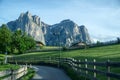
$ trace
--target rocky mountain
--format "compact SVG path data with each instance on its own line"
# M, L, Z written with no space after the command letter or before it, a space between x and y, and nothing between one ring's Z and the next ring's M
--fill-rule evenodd
M74 43L80 42L84 42L88 44L91 43L91 40L88 32L84 25L80 26L79 26L74 22L68 19L66 20L64 20L57 24L56 24L49 26L42 26L42 28L43 28L45 32L43 32L45 37L45 41L47 45L59 45L66 46L70 46Z
M13 31L18 30L16 29L20 29L25 32L29 35L31 35L36 41L40 41L45 44L48 45L53 46L57 45L68 46L72 45L74 43L80 42L84 42L88 44L92 42L91 41L88 31L84 25L80 26L79 26L74 22L73 21L68 19L64 20L57 24L51 25L49 25L41 21L39 17L35 15L33 16L28 12L24 13L22 13L17 20L9 22L7 24L10 30L11 29Z
M33 16L28 12L24 13L21 13L18 19L14 21L8 22L7 24L10 30L11 29L13 31L17 30L18 29L22 30L22 31L27 33L25 34L32 36L36 41L40 41L44 44L45 44L44 35L41 28L43 28L39 25L41 25L41 22L39 17L35 15Z

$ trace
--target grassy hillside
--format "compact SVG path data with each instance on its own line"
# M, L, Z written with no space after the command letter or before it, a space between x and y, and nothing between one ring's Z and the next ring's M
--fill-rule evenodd
M72 57L77 59L81 59L85 58L92 59L94 58L101 61L102 60L108 59L116 61L120 61L120 45L113 45L109 46L99 47L86 49L78 50L72 50L68 51L70 50L65 51L61 51L60 53L60 51L56 51L42 52L37 52L29 53L21 55L19 55L19 57L24 58L30 57L28 58L33 57L59 57L59 52L60 54L60 56L63 57Z

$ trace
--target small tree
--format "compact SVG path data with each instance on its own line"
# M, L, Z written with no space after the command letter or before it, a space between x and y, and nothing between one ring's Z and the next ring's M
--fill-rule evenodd
M120 42L120 38L118 36L117 38L117 42L119 45Z
M104 44L102 42L98 41L97 40L96 46L102 46Z

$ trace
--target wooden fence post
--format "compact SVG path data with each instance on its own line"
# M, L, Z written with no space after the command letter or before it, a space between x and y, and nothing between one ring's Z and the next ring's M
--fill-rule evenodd
M73 70L75 70L74 63L74 58L72 58L72 64Z
M78 64L76 64L76 62L79 62L75 59L74 61L75 63L74 62L76 72L78 69Z
M79 65L80 69L81 67L81 63ZM82 72L81 68L79 71ZM79 62L81 62L81 61L80 59Z
M96 70L96 66L95 63L93 67L94 69L95 70ZM96 78L96 72L94 72L94 78ZM93 62L96 63L96 59L94 59Z
M51 57L48 58L50 59L48 59L51 64L52 62Z
M10 71L11 69L11 80L13 80L13 75L14 77L13 72L14 71L11 67Z
M107 61L107 72L110 73L110 66L108 65L110 62L109 58ZM107 80L110 80L110 77L108 75Z
M15 65L19 65L17 63L17 59L15 63L17 64Z
M86 70L88 68L87 62L87 59L85 59L85 66ZM87 76L88 72L88 71L87 70L85 72Z

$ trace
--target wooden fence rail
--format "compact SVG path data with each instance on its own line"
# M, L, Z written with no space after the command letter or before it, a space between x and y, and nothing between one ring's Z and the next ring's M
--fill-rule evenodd
M46 61L47 59L47 63L55 62L55 61L59 63L60 64L67 64L75 71L80 75L87 77L88 77L92 80L99 80L97 77L97 75L101 75L107 78L107 80L111 80L111 78L113 78L117 80L120 80L120 73L111 72L111 68L115 68L113 69L118 68L116 69L120 70L120 62L112 62L109 60L108 60L105 62L97 62L94 58L93 61L88 61L87 59L83 60L78 60L71 58L56 58L46 57L42 57L40 58L28 58L22 59L18 58L20 59L15 58L9 59L9 62L17 62L15 61L19 62L21 61L26 62L28 62L25 60L29 59L27 60L30 61L30 59L32 59L32 62L39 61L37 62L42 61ZM105 69L103 70L101 70L97 67L101 67ZM92 75L90 74L93 73Z
M4 77L2 80L16 80L23 76L24 75L27 73L27 66L21 66L19 69L16 70L10 69L10 70L0 71L0 77ZM4 76L5 76L5 77Z
M96 76L98 74L99 74L103 75L107 77L107 80L110 80L110 78L114 78L120 80L120 74L118 73L119 74L111 72L111 67L114 68L112 67L117 68L115 67L119 68L120 71L120 62L110 62L109 60L105 62L96 62L95 58L94 60L90 62L86 59L84 61L72 59L73 58L67 58L63 60L65 61L64 62L68 64L76 71L80 73L81 71L81 70L85 72L86 73L82 73L86 76L90 75L88 73L88 72L92 72L94 74L92 78L92 80L98 80ZM106 68L106 71L99 70L96 68L97 66ZM92 68L87 67L89 66L92 66ZM84 67L81 67L81 65L84 65Z

